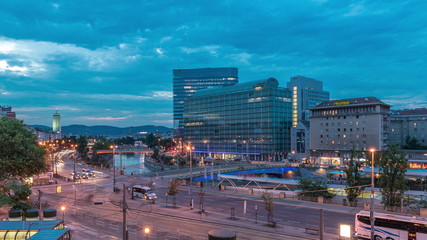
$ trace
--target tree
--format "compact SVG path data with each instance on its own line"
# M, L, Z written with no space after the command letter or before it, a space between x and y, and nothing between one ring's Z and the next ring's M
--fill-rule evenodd
M22 121L16 120L12 120L5 118L0 118L0 187L4 184L6 180L22 180L37 174L39 174L46 170L45 156L46 152L43 147L38 145L36 136L30 131L26 129Z
M105 150L110 149L111 143L109 141L105 140L101 140L99 141L98 141L93 145L92 150Z
M392 210L401 205L401 200L405 191L409 188L405 177L408 165L404 152L399 150L397 145L389 145L387 150L383 151L378 162L379 169L380 173L379 184L381 188L382 198L382 202L385 208Z
M178 185L178 180L174 179L172 179L169 186L168 195L169 195L173 197L173 203L175 207L176 204L176 196L179 192Z
M323 181L310 179L306 178L302 178L304 179L301 179L298 185L298 186L302 191L299 195L300 197L305 198L316 198L317 200L317 197L321 196L325 198L330 198L334 197L334 194L328 192L328 188L327 184Z
M359 170L360 166L360 164L359 160L360 154L353 148L351 152L350 160L348 164L348 169L344 170L347 176L347 188L345 189L346 195L347 193L347 198L350 203L351 206L356 204L356 200L357 198L361 193L364 188L365 187L360 187L362 184L362 180L361 175Z
M261 194L261 198L263 199L264 203L265 210L267 211L267 220L269 225L275 226L275 224L273 220L273 203L272 198L273 200L273 194L269 192L267 190Z
M204 199L205 193L203 189L203 187L201 187L199 193L198 191L199 201L199 208L200 214L203 214L205 210L204 209ZM201 183L203 183L202 181Z
M82 136L80 136L77 140L77 147L76 151L80 154L81 159L86 160L87 160L88 154L88 149L87 144L88 146L88 141L86 137Z
M29 186L18 182L14 182L9 184L0 189L0 206L8 205L9 206L13 209L21 209L25 211L26 210L32 207L29 201L29 197L30 197L32 192L31 191Z

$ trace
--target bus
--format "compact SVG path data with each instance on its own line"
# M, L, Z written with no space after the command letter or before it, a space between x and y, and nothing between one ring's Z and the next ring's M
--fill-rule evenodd
M380 213L374 212L375 221L375 225L374 240L427 240L427 218L403 216L394 214ZM355 219L355 235L356 239L370 239L371 234L370 211L362 211L356 214Z
M156 194L152 191L152 189L146 186L138 185L134 185L131 190L134 197L143 198L141 199L149 200L154 203L155 202L157 198Z

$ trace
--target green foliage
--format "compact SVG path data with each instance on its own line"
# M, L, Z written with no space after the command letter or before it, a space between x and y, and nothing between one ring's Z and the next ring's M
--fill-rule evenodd
M32 192L31 191L29 186L27 185L16 182L11 182L13 183L8 184L2 188L0 188L0 207L8 206L12 208L13 209L21 209L26 210L32 207L29 201L29 198Z
M159 146L160 138L156 137L155 136L153 133L151 133L147 135L144 142L146 143L149 148L153 148L157 146Z
M159 154L159 150L160 149L156 148L153 150L153 154L151 156L152 159L159 160L159 156L160 158Z
M401 202L404 192L408 189L408 185L405 177L408 165L404 152L399 150L397 145L389 145L387 150L383 151L379 160L378 164L380 171L379 185L381 186L382 200L383 203L386 208L391 208L400 206Z
M77 143L78 145L76 151L78 152L80 156L83 160L87 160L88 156L88 141L86 137L82 136L81 136L77 139Z
M38 145L36 136L30 131L26 129L22 121L12 120L5 118L0 118L0 186L5 180L14 179L19 179L21 180L43 172L46 168L45 157L46 152L45 152L44 148Z
M114 143L117 145L134 145L135 141L132 137L128 136L120 138L117 139L114 139Z
M178 184L178 180L174 179L172 179L169 186L168 195L173 196L174 196L179 193Z
M405 143L406 144L401 147L404 149L421 150L427 150L427 146L424 146L419 143L418 139L414 137L406 136Z
M110 166L110 162L106 159L100 154L98 154L96 150L95 150L92 155L91 159L87 162L89 163L96 166L101 166L101 165L107 168L111 167Z
M110 142L106 140L100 140L98 141L93 145L92 150L106 150L110 149L111 144L112 146L111 142Z
M327 187L328 189L327 184L323 181L310 179L306 178L302 178L304 179L301 179L298 185L298 187L303 191L298 195L301 197L317 197L321 196L325 198L330 198L334 197L334 194L328 192Z
M359 187L357 186L363 185L361 175L359 171L360 166L359 157L360 159L360 154L353 148L351 152L350 160L348 164L348 169L344 170L347 176L347 189L346 187L345 191L347 194L347 198L349 202L354 202L361 193L364 188L365 187Z

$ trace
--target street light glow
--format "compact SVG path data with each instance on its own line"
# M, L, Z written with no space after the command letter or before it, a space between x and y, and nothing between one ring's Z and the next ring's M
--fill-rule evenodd
M375 152L377 150L374 148L370 148L369 151L371 152Z
M66 206L62 206L61 208L62 209L60 210L64 212L66 208L64 207Z
M144 229L144 233L147 234L151 233L149 232L151 231L149 227L145 227Z

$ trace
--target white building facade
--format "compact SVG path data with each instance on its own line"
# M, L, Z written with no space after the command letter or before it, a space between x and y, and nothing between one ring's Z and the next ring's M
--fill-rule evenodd
M345 165L349 159L352 148L361 151L367 151L372 148L380 151L388 144L389 136L389 126L390 106L384 103L375 97L364 97L362 98L357 98L327 101L323 102L311 110L310 126L311 126L310 142L311 150L311 162L322 165Z

